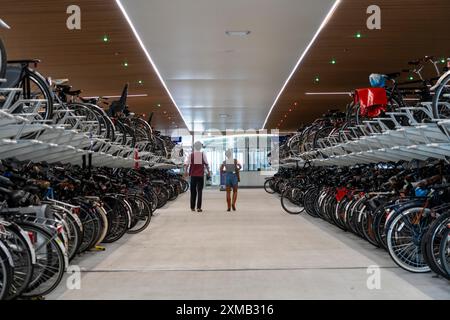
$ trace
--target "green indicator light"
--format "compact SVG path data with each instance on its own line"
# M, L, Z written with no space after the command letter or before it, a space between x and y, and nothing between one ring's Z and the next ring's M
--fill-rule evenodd
M128 62L124 62L123 65L124 67L128 67Z
M336 60L334 59L333 59L329 62L334 65L335 63L336 65Z
M409 76L409 80L414 80L414 77L413 76Z
M318 76L317 76L314 81L317 82L321 81L320 80Z
M355 37L357 38L361 38L362 36L363 35L359 32L357 33L356 33Z
M143 81L141 80L138 81L139 84L143 84Z
M106 35L104 35L103 40L103 42L108 42L109 40L108 36Z

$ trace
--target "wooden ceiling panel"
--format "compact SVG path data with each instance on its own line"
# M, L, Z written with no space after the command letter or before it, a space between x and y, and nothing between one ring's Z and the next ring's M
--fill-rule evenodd
M381 7L381 30L368 30L366 26L366 9L374 1L360 0L343 0L295 73L274 108L266 126L268 128L274 128L284 119L279 129L288 131L297 129L301 123L309 123L329 109L339 108L343 110L350 97L344 96L306 96L304 92L345 92L369 85L368 79L369 73L383 73L396 72L406 68L408 61L428 55L439 57L450 57L450 34L444 30L448 24L450 13L450 0L380 0L375 3ZM362 38L355 38L356 32L361 32ZM320 80L318 84L314 80L317 75ZM329 63L334 57L336 64ZM297 101L298 107L292 106Z
M75 3L81 7L81 30L68 30L66 26L67 14L67 7L75 2L64 0L2 0L0 17L11 26L10 30L0 29L0 35L5 43L9 59L38 58L43 61L38 67L39 72L54 79L61 78L69 78L74 89L82 89L84 96L120 95L125 82L130 84L129 94L148 94L146 98L129 98L128 103L133 112L148 114L155 112L152 123L158 130L178 127L185 128L184 122L138 43L132 31L115 2L108 0L80 0ZM103 42L103 35L108 35L109 41ZM128 68L123 65L124 61L128 62ZM143 81L142 85L137 82Z

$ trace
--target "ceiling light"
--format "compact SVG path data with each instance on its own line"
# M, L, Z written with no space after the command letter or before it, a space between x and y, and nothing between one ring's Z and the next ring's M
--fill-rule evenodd
M10 26L1 19L0 20L0 27L8 29L11 29Z
M169 96L172 102L175 106L179 113L186 127L190 130L190 128L187 123L178 105L173 97L160 73L143 42L136 29L120 0L116 0L116 3L130 26L137 40L148 60L152 66L157 75L159 79Z
M351 94L351 92L306 92L305 95L347 95Z
M227 114L220 114L219 117L222 118L227 118L230 116Z
M446 62L445 58L443 58L439 61L443 64Z
M246 31L226 31L225 33L229 36L246 36L250 34L252 32L248 30L244 30Z
M289 109L289 112L292 112L292 109Z
M294 106L297 106L298 104L298 102L294 102Z
M128 62L125 61L123 64L124 67L128 67Z
M330 9L319 27L311 40L301 55L299 59L291 72L282 87L275 99L267 115L262 127L264 128L266 125L272 111L281 95L284 91L288 83L305 57L315 41L320 33L332 16L339 4L340 4L341 0L336 0L333 5Z
M113 98L119 98L122 96L116 95L111 95L109 96L99 96L83 97L85 99L89 99L108 98L106 99ZM146 97L149 95L147 94L134 94L130 95L131 94L127 95L127 98L140 97Z
M140 80L139 79L138 84L142 84L141 85L144 83L142 82L144 81Z
M314 80L316 83L320 82L320 79L317 75Z
M157 107L161 107L161 104L157 104Z

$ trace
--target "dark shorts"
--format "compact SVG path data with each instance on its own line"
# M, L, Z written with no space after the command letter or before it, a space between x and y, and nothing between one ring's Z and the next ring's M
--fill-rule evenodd
M225 183L226 187L233 187L233 188L238 186L238 179L236 174L234 173L227 172L225 175Z

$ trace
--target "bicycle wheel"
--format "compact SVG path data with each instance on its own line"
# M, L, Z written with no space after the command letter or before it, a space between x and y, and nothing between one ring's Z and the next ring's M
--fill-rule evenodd
M126 232L129 228L130 220L129 213L126 211L128 210L125 203L121 199L115 198L112 196L106 196L101 199L104 204L104 208L107 212L108 222L108 229L106 237L103 240L104 243L111 243L116 241L120 239Z
M267 179L264 183L264 189L266 192L270 194L274 194L276 192L273 188L273 179Z
M48 120L52 118L53 114L53 99L50 90L46 81L36 70L26 69L26 73L19 86L23 89L18 98L27 99L38 99L42 101L35 103L25 103L19 108L14 111L14 113L36 114L33 119L40 120Z
M182 192L184 193L188 191L189 189L189 182L181 178L178 180L181 182L182 188Z
M311 188L305 193L304 198L304 206L307 213L311 216L316 218L319 217L316 211L315 205L317 201L318 195L318 189L316 188Z
M167 202L169 198L169 191L165 186L161 185L158 185L154 187L154 190L157 196L158 201L157 204L157 209L159 209L166 205Z
M440 260L440 247L443 239L443 235L447 228L447 226L450 222L450 214L443 214L433 221L424 237L423 237L421 245L425 260L432 270L439 275L445 277L449 277L449 276L444 269Z
M79 217L82 222L83 228L83 236L82 241L77 252L81 253L90 249L94 246L100 232L100 228L99 227L100 223L97 218L91 211L93 209L83 204L79 204L80 206L80 213Z
M449 104L450 100L450 73L443 78L439 86L436 90L433 99L432 103L433 115L435 119L446 119L450 118L450 108Z
M13 267L9 260L9 251L7 254L7 249L0 239L0 301L5 299L10 292L10 288L13 276Z
M425 260L422 252L421 243L422 238L428 229L432 219L428 209L421 207L416 207L403 210L389 219L387 226L386 240L388 247L388 251L395 263L404 269L411 272L420 273L428 272L431 270Z
M6 299L11 300L18 297L28 286L31 280L33 273L33 267L32 250L34 250L31 246L31 242L27 239L28 235L24 233L22 229L15 224L11 224L5 228L10 234L4 241L6 244L13 259L14 267L12 280L10 290Z
M151 210L151 206L149 202L142 197L137 195L135 195L128 198L132 206L133 210L132 218L131 222L131 226L127 233L131 234L135 234L140 232L146 229L150 223L152 214Z
M447 230L444 231L442 235L442 240L440 246L440 261L441 261L444 272L447 274L447 278L450 278L450 227L447 226Z
M284 210L290 214L298 214L302 213L305 209L302 204L302 198L303 198L301 189L295 188L288 188L282 193L281 198L281 205Z
M65 250L63 245L56 234L53 234L44 227L33 223L24 222L20 222L19 225L23 229L33 235L33 246L36 253L36 265L34 266L33 275L29 285L25 292L22 293L22 296L31 297L43 296L49 293L55 289L61 281L66 267L65 258Z
M3 43L1 39L0 40L0 79L3 79L5 76L7 60L6 51Z

